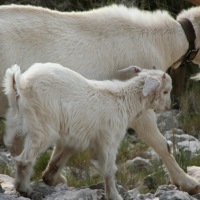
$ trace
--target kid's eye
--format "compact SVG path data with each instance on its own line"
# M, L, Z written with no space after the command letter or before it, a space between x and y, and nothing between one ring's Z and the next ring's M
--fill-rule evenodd
M168 94L168 91L164 91L164 94Z

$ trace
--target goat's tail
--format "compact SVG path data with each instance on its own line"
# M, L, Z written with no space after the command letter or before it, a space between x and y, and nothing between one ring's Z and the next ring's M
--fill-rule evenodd
M19 93L19 79L21 75L21 71L19 66L17 65L15 65L10 68L8 68L5 74L4 83L3 81L4 92L8 99L9 103L10 106L15 107L18 105Z

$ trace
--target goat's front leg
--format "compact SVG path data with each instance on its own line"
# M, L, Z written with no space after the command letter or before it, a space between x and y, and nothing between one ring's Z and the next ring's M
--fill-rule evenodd
M108 145L107 148L100 145L97 145L96 154L97 154L98 164L96 163L98 165L97 168L102 174L104 178L105 182L105 188L106 196L107 200L123 200L121 196L119 194L116 187L115 182L115 173L117 170L117 168L115 164L116 156L118 149L118 145L114 144L115 145L111 144L112 145Z
M140 137L145 142L152 147L155 151L161 158L166 166L167 169L172 183L182 190L187 192L191 194L199 193L200 191L200 184L195 180L184 172L180 167L169 150L167 142L165 138L160 132L158 129L156 122L156 118L155 114L153 110L148 110L143 113L139 118L136 118L132 124L132 128L134 128L136 132Z
M32 172L32 169L33 163L29 161L30 162L24 162L16 161L16 170L15 183L15 187L18 192L24 196L26 196L30 197L33 191L30 186L30 180Z
M61 174L61 171L68 159L70 158L74 151L73 149L65 146L62 146L61 143L57 143L47 168L43 173L43 180L46 184L51 185L56 185L60 183L66 183L67 181L65 177Z

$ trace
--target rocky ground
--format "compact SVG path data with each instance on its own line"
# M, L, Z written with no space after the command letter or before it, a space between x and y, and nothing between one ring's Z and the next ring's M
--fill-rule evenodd
M42 182L38 182L36 183L32 183L34 190L41 194L44 200L101 200L105 200L104 192L104 188L102 183L96 184L98 185L93 185L87 188L80 188L78 189L70 187L64 184L59 185L55 187L51 187L46 185ZM140 194L139 190L136 188L126 191L121 185L116 183L119 192L124 200L195 200L200 199L200 194L198 194L191 196L188 193L177 190L174 185L165 185L159 186L154 194L149 193L145 194ZM5 200L28 200L29 198L22 197L16 192L13 186L13 178L6 175L0 175L1 187L0 199ZM200 168L194 170L200 172ZM37 197L32 197L37 200Z
M187 134L182 130L180 129L178 121L179 113L174 110L172 111L158 114L158 122L159 128L168 141L176 152L182 151L187 152L188 159L194 158L200 151L200 142L197 138L198 136L195 137ZM70 187L64 184L59 185L55 187L51 187L46 185L42 181L38 182L32 182L33 189L42 196L44 200L105 200L103 183L98 184L80 188L76 188ZM155 193L140 194L140 188L134 188L130 190L125 190L121 184L117 180L116 182L117 188L124 200L200 200L200 194L198 194L191 196L188 193L180 191L173 185L160 185L157 189ZM13 184L13 178L5 174L0 174L0 199L5 200L23 200L30 199L20 196L15 190ZM149 148L145 155L151 155L151 159L146 159L144 155L144 157L137 157L132 160L128 160L125 164L130 170L130 172L135 173L140 170L144 170L151 171L153 166L151 163L153 159L154 160L160 158L155 154L153 150ZM13 162L8 152L3 148L0 151L0 164L9 167L14 170ZM187 173L193 177L195 177L200 183L200 167L194 166L187 168ZM151 176L147 176L145 184L150 185L155 181ZM137 137L133 134L128 136L129 140L137 141ZM37 195L33 195L33 199L37 200Z

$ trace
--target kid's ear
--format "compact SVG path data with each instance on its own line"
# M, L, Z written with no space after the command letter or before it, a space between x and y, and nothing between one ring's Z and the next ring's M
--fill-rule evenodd
M126 72L125 73L127 72L138 73L142 71L142 68L141 68L137 66L129 66L129 67L119 70L118 71L118 72L122 73Z
M143 95L144 97L148 96L148 95L156 90L161 86L161 82L157 79L153 77L150 76L146 78L143 88Z

